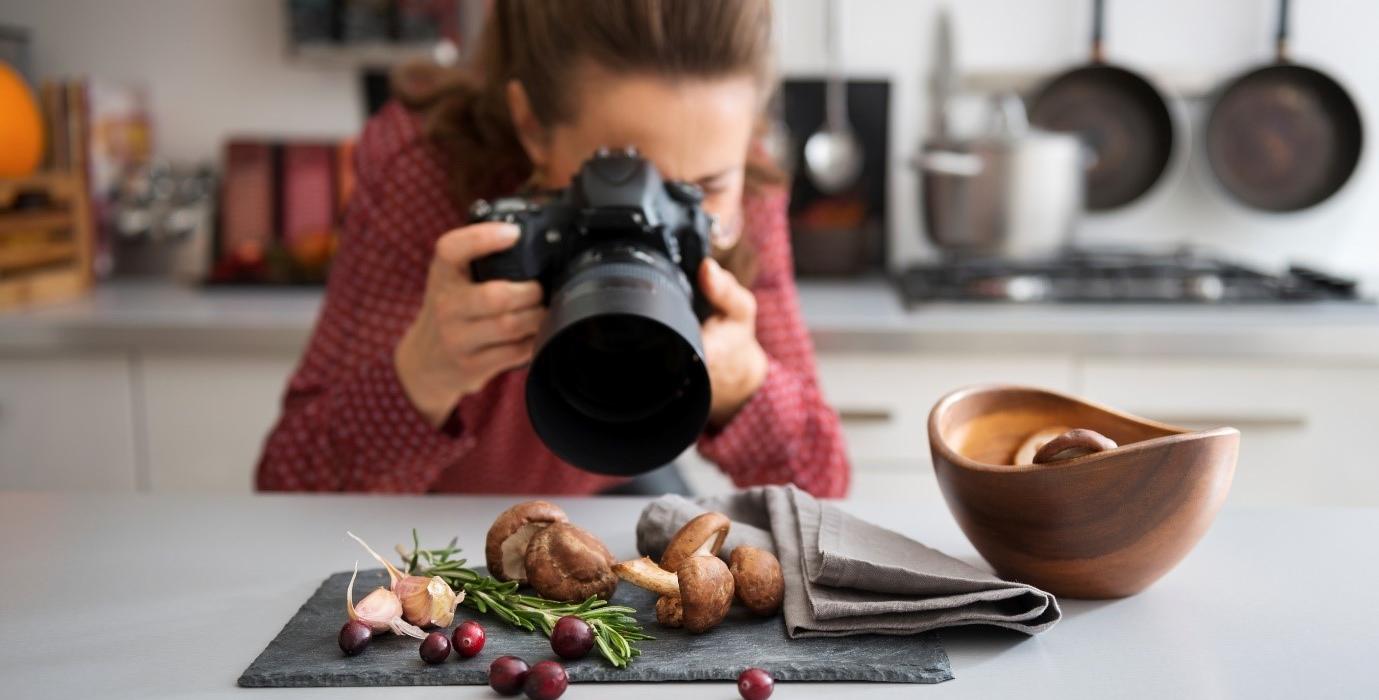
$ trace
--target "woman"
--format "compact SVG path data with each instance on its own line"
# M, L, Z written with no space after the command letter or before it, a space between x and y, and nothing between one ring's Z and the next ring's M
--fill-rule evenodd
M398 81L403 103L392 103L369 121L357 149L358 181L318 325L284 400L283 415L267 440L256 482L264 490L589 494L615 487L621 480L576 470L552 455L535 435L526 416L523 389L535 335L545 315L536 282L470 281L469 261L513 245L516 229L501 223L465 225L469 202L531 188L559 188L598 147L634 146L668 178L694 181L705 190L705 207L719 218L713 261L705 262L698 282L717 311L702 327L713 398L709 425L697 447L740 486L789 482L820 496L842 496L850 477L836 414L825 404L816 382L812 347L800 318L792 272L781 178L754 144L763 106L772 84L769 0L511 0L494 3L472 75L411 71Z

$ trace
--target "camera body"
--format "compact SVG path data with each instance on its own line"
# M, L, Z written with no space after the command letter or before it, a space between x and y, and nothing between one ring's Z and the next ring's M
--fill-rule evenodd
M712 397L700 326L711 310L698 285L699 268L709 253L713 218L702 209L702 193L696 185L663 180L657 169L634 150L601 150L581 167L569 187L543 199L512 197L476 202L470 211L473 221L503 221L519 225L520 235L513 247L470 263L472 279L479 282L496 279L540 281L549 311L537 335L525 387L526 409L534 431L555 455L577 467L601 474L631 476L669 464L696 440L706 426Z
M470 207L471 222L503 221L520 226L519 240L509 249L471 262L471 278L479 282L497 279L540 282L547 302L568 276L567 271L592 262L587 258L642 254L661 258L677 269L691 296L696 316L702 321L713 310L699 291L698 271L709 252L713 218L701 208L703 195L697 184L663 180L656 168L633 148L615 150L601 149L581 167L569 186L544 198L510 197L477 201Z

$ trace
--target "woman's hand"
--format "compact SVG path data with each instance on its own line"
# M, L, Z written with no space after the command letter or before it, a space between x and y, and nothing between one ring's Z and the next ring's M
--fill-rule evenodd
M510 248L520 235L516 225L494 222L468 226L445 233L437 241L427 280L422 309L395 348L394 359L397 374L411 402L433 425L440 426L462 397L478 391L497 374L531 361L534 337L547 312L541 305L541 289L538 283L497 280L476 284L470 277L470 261Z
M767 355L755 338L756 301L751 291L744 287L715 261L708 258L700 269L700 287L706 297L718 312L703 323L702 335L712 390L712 402L709 420L714 427L724 426L759 388L765 380L767 372Z

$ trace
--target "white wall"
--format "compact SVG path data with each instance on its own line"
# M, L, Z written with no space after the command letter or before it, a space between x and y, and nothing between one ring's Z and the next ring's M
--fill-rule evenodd
M282 0L0 0L0 21L35 28L34 66L42 74L89 74L113 80L145 82L152 89L161 154L176 159L213 158L225 135L235 133L338 135L357 131L361 121L357 77L352 71L297 65L285 59ZM1373 54L1373 30L1379 26L1379 3L1371 0L1295 0L1293 52L1297 58L1329 70L1353 91L1365 115L1370 146L1352 183L1340 196L1310 211L1291 215L1263 215L1243 210L1218 194L1201 158L1190 157L1166 184L1126 210L1093 217L1084 224L1082 239L1089 242L1166 243L1189 241L1230 251L1270 266L1293 258L1348 273L1379 279L1379 199L1370 195L1379 185L1373 152L1379 136L1379 62ZM1269 56L1275 0L1109 0L1108 51L1111 58L1156 75L1193 73L1214 82ZM914 179L904 163L921 138L933 16L942 0L845 0L843 51L853 73L890 77L896 91L892 145L892 241L907 259L930 254L920 236ZM1085 59L1090 0L948 0L954 15L959 63L966 70L1055 70ZM777 0L783 69L790 74L821 73L823 0Z
M358 132L363 120L359 80L355 71L298 65L287 60L284 0L0 0L0 23L31 27L31 62L40 77L86 75L113 82L146 85L151 94L156 130L156 147L160 156L176 160L219 159L221 145L228 135L262 134L338 137Z

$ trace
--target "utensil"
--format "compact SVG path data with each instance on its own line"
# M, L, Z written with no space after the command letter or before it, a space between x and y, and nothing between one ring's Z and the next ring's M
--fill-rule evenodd
M1232 80L1221 90L1208 118L1205 137L1208 162L1219 183L1233 198L1250 207L1273 212L1297 211L1319 204L1338 192L1348 181L1357 167L1363 145L1363 125L1355 101L1336 80L1316 69L1291 62L1288 56L1289 1L1280 0L1274 63L1253 69Z
M842 74L839 29L839 9L837 0L828 0L825 28L827 46L828 74L826 85L826 125L807 139L804 150L807 173L815 187L827 194L835 194L845 190L855 183L862 170L864 156L860 143L848 124L846 87Z
M944 252L954 255L997 256L1009 258L1035 258L1050 255L1065 246L1079 219L1084 205L1084 148L1075 135L1029 129L1021 100L1014 95L1003 95L992 101L986 136L962 141L943 136L926 143L914 164L920 172L922 212L928 239Z
M1079 133L1091 150L1093 157L1087 172L1086 198L1088 210L1103 211L1123 206L1140 198L1162 179L1172 159L1177 126L1164 96L1152 83L1137 73L1106 62L1103 49L1104 0L1094 0L1091 56L1089 64L1058 75L1043 85L1031 100L1030 117L1033 124L1047 130Z
M930 80L930 109L929 138L932 142L941 143L946 142L952 137L948 114L948 110L953 96L956 92L957 76L952 36L951 19L948 8L944 6L939 9L936 21L933 45L933 67Z
M1228 493L1235 469L1240 433L1232 427L1196 432L1133 416L1071 396L1034 388L1007 386L985 386L958 390L940 399L930 414L928 428L933 463L945 500L968 539L1002 577L1025 582L1061 596L1076 598L1118 598L1139 592L1173 568L1205 533ZM1016 451L1030 435L1055 424L1090 429L1116 442L1120 447L1071 459L1032 466L1012 464Z

